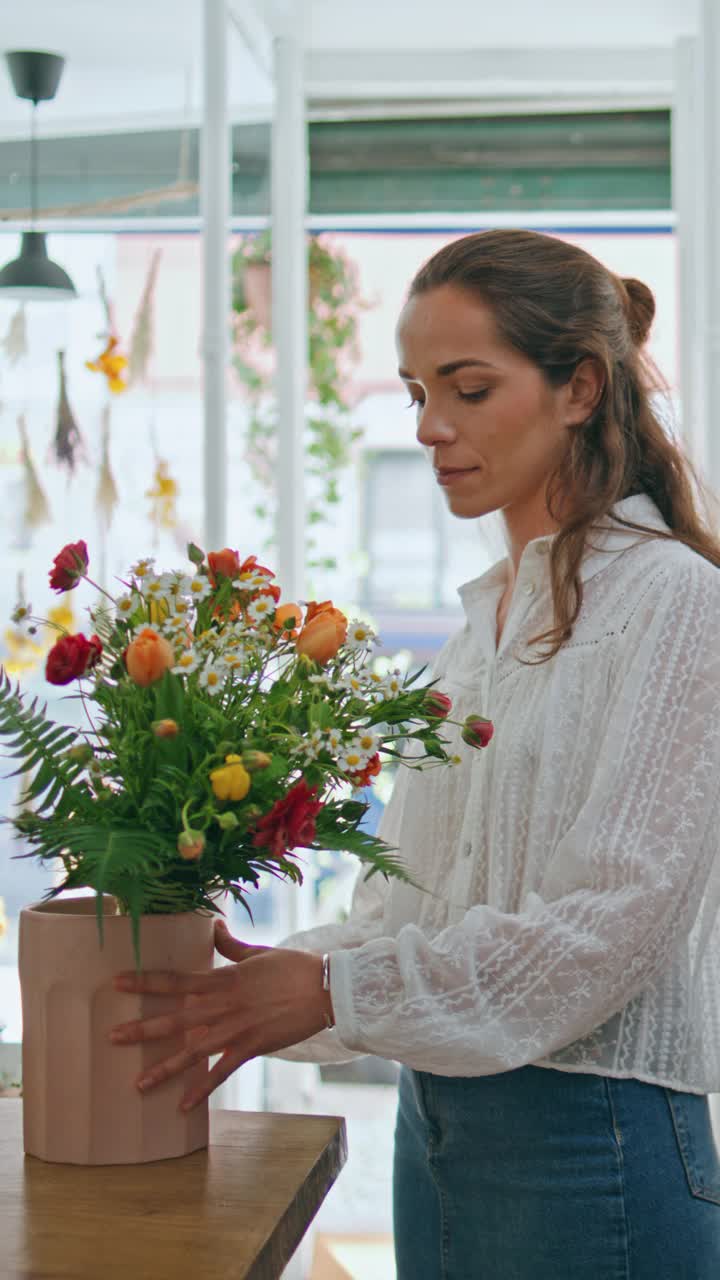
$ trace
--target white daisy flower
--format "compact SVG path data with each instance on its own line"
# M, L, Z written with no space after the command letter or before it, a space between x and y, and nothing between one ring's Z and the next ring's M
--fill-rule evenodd
M232 584L236 589L245 591L248 590L258 590L268 585L268 579L265 575L249 572L244 574Z
M385 678L384 684L388 691L388 697L394 697L399 696L402 692L402 677L399 669L396 669Z
M32 613L32 605L28 603L19 602L15 608L11 616L12 622L19 626L26 624Z
M371 728L364 728L358 732L352 740L351 746L371 756L377 752L378 736Z
M117 617L128 617L136 610L141 602L140 598L135 591L121 596L115 601Z
M345 642L348 648L352 650L369 650L373 644L379 643L376 632L366 623L356 620L351 620L348 629L347 637Z
M135 577L142 580L146 579L152 572L155 561L154 558L146 558L138 561L131 568L130 573Z
M261 595L248 606L248 616L253 622L257 623L270 616L275 612L275 603L272 597L268 595Z
M352 674L342 679L337 682L336 687L357 696L363 696L366 687L364 683L358 676Z
M192 649L188 649L183 651L176 660L176 665L172 668L173 674L184 675L188 675L196 671L199 665L199 658L196 652Z
M150 575L142 582L142 593L146 600L157 599L166 599L168 594L162 576Z
M354 773L364 769L368 763L370 756L351 745L347 747L345 751L338 759L338 765L343 772Z
M184 622L192 611L192 602L181 595L173 595L168 600L171 618L182 618Z
M327 748L332 754L336 754L342 750L343 744L343 740L342 735L338 729L332 729L327 732L326 739Z
M204 688L211 694L217 693L222 687L227 675L227 669L223 669L221 665L216 663L208 662L200 673L199 680L200 685Z
M187 585L185 593L196 601L202 601L211 593L213 589L208 578L204 576L197 575L187 579Z
M186 575L176 572L167 571L158 575L158 580L164 593L169 596L183 594L187 580Z

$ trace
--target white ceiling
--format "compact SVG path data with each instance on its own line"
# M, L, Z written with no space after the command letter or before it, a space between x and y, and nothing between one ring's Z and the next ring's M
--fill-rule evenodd
M700 0L540 0L346 0L229 0L229 66L232 115L237 121L269 118L273 85L262 65L269 66L272 32L301 25L306 55L306 83L312 114L343 113L350 103L375 103L379 114L389 102L420 110L431 100L449 105L461 101L481 109L532 101L537 105L616 103L657 105L671 100L674 40L696 30ZM63 53L68 62L56 101L41 105L37 123L42 134L156 127L199 120L202 89L202 0L126 0L110 11L97 0L32 0L5 2L1 29L3 49L34 48ZM30 105L15 99L4 65L0 69L0 137L25 136Z

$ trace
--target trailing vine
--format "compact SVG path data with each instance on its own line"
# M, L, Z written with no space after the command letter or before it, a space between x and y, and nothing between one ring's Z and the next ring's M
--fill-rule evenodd
M358 313L370 305L361 298L355 265L324 235L313 235L308 242L308 283L309 403L306 407L306 474L318 479L322 491L309 494L307 558L307 569L335 569L337 561L331 556L317 556L313 527L328 520L328 509L339 502L339 475L352 459L352 446L363 434L362 428L353 426L347 388L348 375L359 358L357 337ZM273 389L274 369L270 307L271 231L257 235L243 237L232 258L233 365L247 393L250 410L246 438L246 459L256 480L267 495L253 510L260 519L270 522L274 514L278 421ZM275 541L270 533L266 547Z

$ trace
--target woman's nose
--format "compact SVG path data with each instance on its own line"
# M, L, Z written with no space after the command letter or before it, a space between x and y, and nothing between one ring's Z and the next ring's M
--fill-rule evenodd
M416 437L419 443L427 447L432 447L437 443L447 443L454 440L456 433L454 428L447 421L443 415L426 402L419 411L416 433Z

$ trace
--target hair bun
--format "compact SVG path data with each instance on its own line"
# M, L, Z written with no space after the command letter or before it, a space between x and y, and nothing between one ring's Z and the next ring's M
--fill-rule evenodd
M647 285L635 278L621 278L628 301L627 306L628 322L632 339L637 347L643 346L648 337L655 314L655 300L652 292Z

